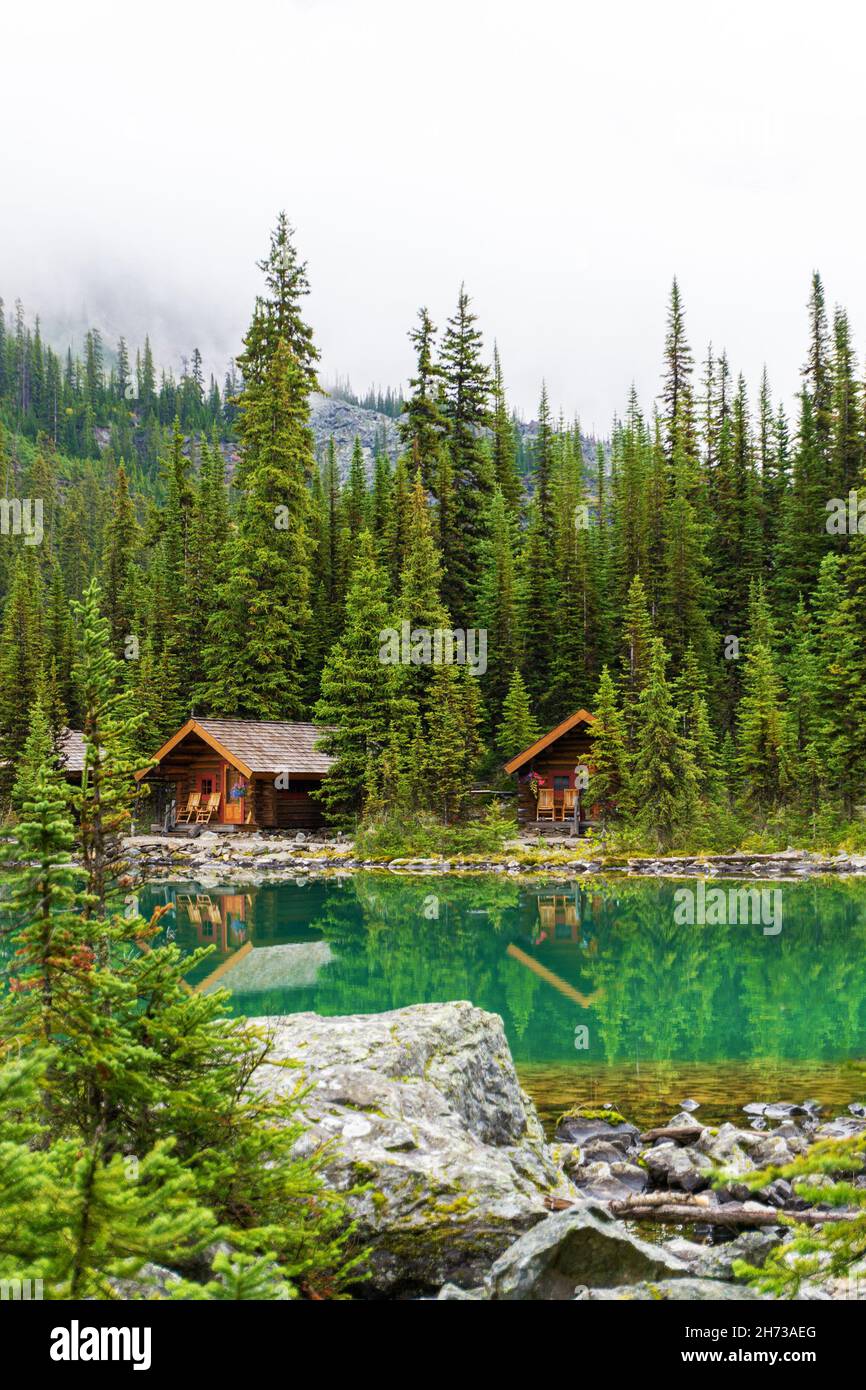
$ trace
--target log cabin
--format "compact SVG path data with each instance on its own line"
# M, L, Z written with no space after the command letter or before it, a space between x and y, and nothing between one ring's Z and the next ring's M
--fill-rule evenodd
M59 747L59 755L60 767L66 781L71 784L80 786L84 765L85 745L82 731L67 727L60 736Z
M580 709L562 721L554 728L503 765L505 772L517 777L518 821L522 828L532 829L560 823L565 828L570 822L584 828L593 821L593 808L586 803L586 793L581 784L586 782L579 769L589 769L592 744L589 729L596 716L584 709ZM535 790L539 790L544 794L536 800ZM573 808L576 801L577 807L576 819Z
M309 723L192 717L153 755L152 766L137 774L138 780L153 788L151 822L158 818L174 826L179 814L189 827L197 824L197 811L188 820L183 814L192 794L198 794L200 808L213 807L206 821L209 830L250 829L307 830L325 825L321 804L313 795L332 766L333 759L316 747L325 730Z

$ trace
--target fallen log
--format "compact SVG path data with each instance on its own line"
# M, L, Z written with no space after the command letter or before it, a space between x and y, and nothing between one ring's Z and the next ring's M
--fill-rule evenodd
M660 1139L670 1139L688 1141L698 1139L707 1126L695 1125L670 1126L653 1129L640 1135L640 1141L645 1144Z
M801 1211L795 1211L754 1204L728 1203L712 1205L680 1200L673 1201L664 1194L657 1193L634 1199L610 1202L608 1208L611 1214L622 1219L675 1224L702 1222L706 1224L729 1227L761 1227L777 1225L786 1220L808 1225L818 1225L828 1222L851 1220L863 1213L855 1209L835 1209L821 1211L811 1208ZM662 1201L649 1200L649 1198L667 1197Z

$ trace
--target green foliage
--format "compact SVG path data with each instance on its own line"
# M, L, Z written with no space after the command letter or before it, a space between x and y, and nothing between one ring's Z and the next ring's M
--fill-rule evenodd
M648 835L655 837L661 849L669 846L679 829L689 821L697 802L697 776L690 744L679 731L677 714L665 672L667 658L661 640L655 637L651 644L646 681L638 702L639 726L634 762L632 789L638 823Z
M493 804L483 816L455 825L445 825L434 815L420 815L388 814L364 821L357 829L355 835L355 850L358 857L376 860L412 857L471 855L495 855L501 853L505 842L516 835L516 823Z
M373 542L368 532L360 533L357 562L346 600L344 630L328 655L322 675L321 695L315 709L316 720L325 730L318 746L336 760L319 793L333 823L350 824L362 805L363 794L378 786L391 731L408 733L415 711L404 689L404 668L392 659L382 660L383 634L390 626L387 580L376 560Z
M506 761L522 751L536 741L539 736L539 728L533 716L528 694L522 677L519 671L515 671L502 706L502 719L496 734L497 749Z
M13 1042L20 1056L0 1069L0 1272L45 1280L50 1298L113 1297L150 1262L171 1265L191 1278L200 1270L204 1248L221 1240L235 1253L202 1294L285 1297L286 1290L335 1295L354 1262L345 1250L349 1229L343 1199L322 1186L323 1150L300 1145L302 1088L289 1080L272 1092L263 1088L262 1068L272 1060L269 1036L226 1014L225 995L191 993L184 977L191 964L174 945L152 945L158 923L118 910L118 842L135 795L127 749L136 725L94 581L79 606L80 636L76 674L84 706L85 770L75 801L83 850L82 868L72 862L73 830L65 789L48 761L30 769L8 865L13 886L2 913L7 978L0 1002L0 1034L7 1057ZM37 704L30 757L46 742Z
M773 1250L762 1268L756 1268L743 1261L735 1262L734 1272L760 1290L776 1297L795 1298L804 1279L822 1284L831 1279L852 1279L852 1287L863 1286L862 1262L866 1256L866 1190L855 1181L866 1169L866 1134L862 1133L851 1138L819 1141L789 1164L776 1166L738 1177L752 1192L779 1178L790 1182L797 1197L811 1204L821 1204L851 1213L850 1219L834 1220L817 1225L795 1224L789 1237Z

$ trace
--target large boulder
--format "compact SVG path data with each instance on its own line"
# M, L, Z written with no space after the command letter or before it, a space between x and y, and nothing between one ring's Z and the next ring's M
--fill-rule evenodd
M308 1129L302 1143L307 1150L330 1140L325 1172L327 1183L342 1191L361 1188L349 1196L350 1209L358 1224L357 1242L371 1248L366 1279L357 1286L360 1297L409 1296L432 1292L448 1282L467 1288L479 1285L495 1257L546 1215L545 1198L554 1191L567 1196L569 1186L549 1154L537 1114L519 1084L500 1018L464 1002L420 1005L376 1015L326 1018L310 1013L263 1021L273 1030L275 1061L295 1060L301 1071L271 1065L262 1073L273 1092L291 1092L301 1079L310 1089L300 1104Z
M622 1223L611 1218L604 1208L580 1205L548 1217L524 1235L494 1263L484 1286L487 1298L498 1301L558 1301L574 1299L577 1289L585 1286L604 1287L686 1275L689 1267L658 1244L653 1245L632 1234Z

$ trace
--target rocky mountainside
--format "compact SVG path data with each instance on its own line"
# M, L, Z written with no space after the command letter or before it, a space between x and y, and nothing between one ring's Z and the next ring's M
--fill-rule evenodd
M400 438L397 422L389 416L334 396L317 393L311 397L311 424L316 442L317 453L322 456L330 438L334 439L341 477L346 478L356 435L360 439L368 474L371 479L374 454L384 450L394 462L400 447ZM518 421L517 429L524 447L531 445L538 431L537 421ZM588 436L582 436L583 453L588 465L594 468L597 440Z
M311 426L315 437L317 454L322 455L333 437L341 478L347 475L356 436L360 440L368 475L372 476L373 459L376 452L386 452L393 462L396 458L400 444L397 422L385 414L353 404L335 396L316 393L310 398Z

